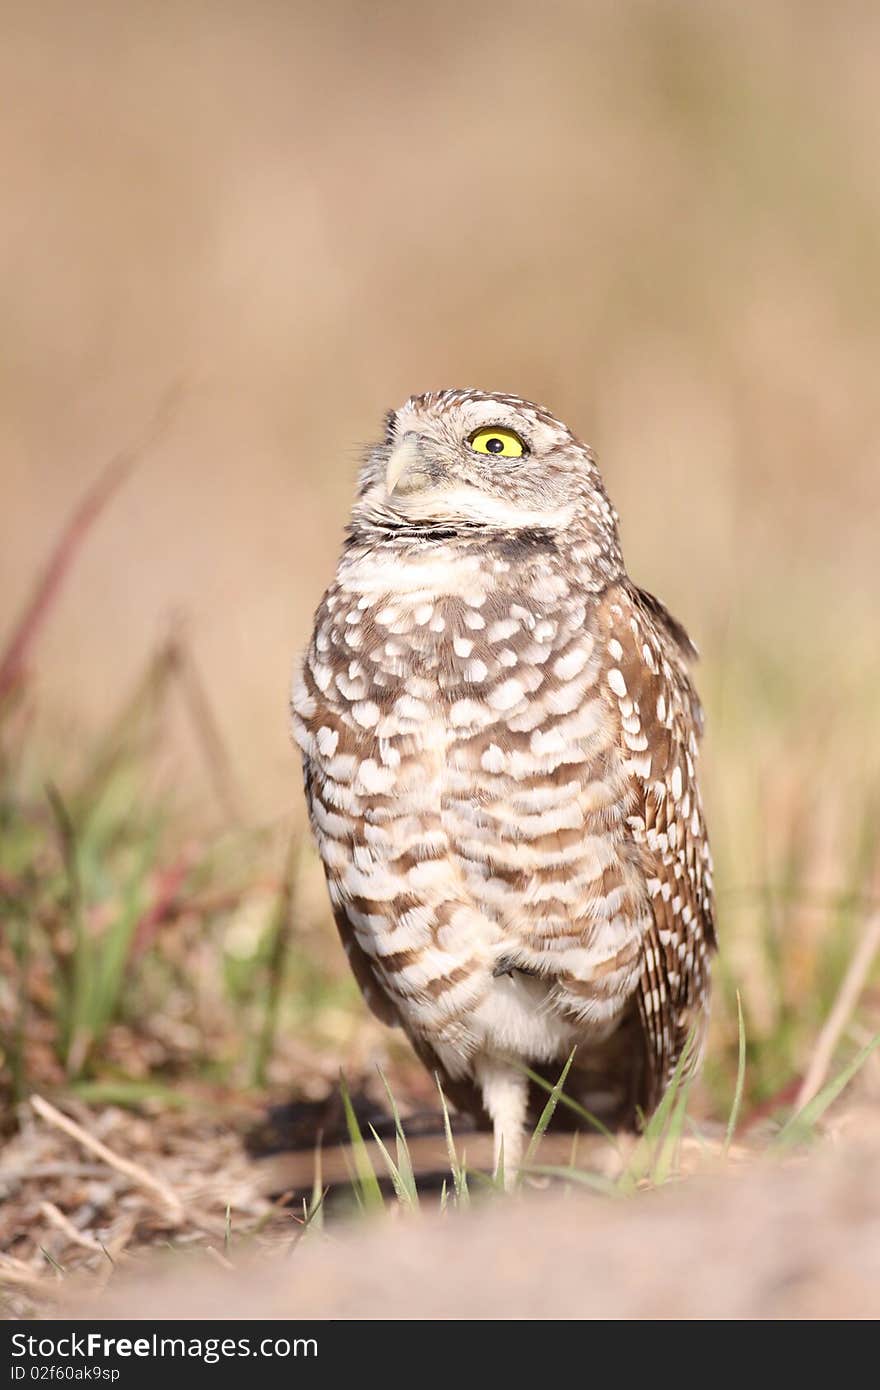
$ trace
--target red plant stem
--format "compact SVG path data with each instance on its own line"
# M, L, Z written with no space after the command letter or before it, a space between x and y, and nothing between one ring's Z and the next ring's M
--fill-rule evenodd
M131 959L139 957L151 946L162 925L175 915L178 894L184 883L190 867L190 855L183 855L160 875L153 904L141 915L135 929L131 946Z
M0 657L0 701L19 684L26 673L29 654L39 632L57 601L72 563L88 532L149 445L163 432L169 418L169 408L177 394L176 388L163 399L144 440L139 444L119 453L98 476L68 519L11 635Z

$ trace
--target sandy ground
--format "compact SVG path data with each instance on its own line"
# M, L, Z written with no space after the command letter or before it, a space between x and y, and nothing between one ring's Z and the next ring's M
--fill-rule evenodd
M148 1279L119 1287L96 1308L107 1317L241 1317L545 1319L676 1318L718 1319L873 1318L880 1316L880 1143L873 1141L831 1146L807 1159L779 1166L763 1163L743 1171L703 1177L619 1203L574 1196L532 1196L465 1216L386 1222L326 1241L306 1240L291 1258L229 1272L207 1271L199 1282L173 1274L159 1262Z
M585 1185L532 1176L512 1198L494 1195L472 1177L470 1206L441 1212L429 1173L448 1173L443 1140L426 1134L412 1142L422 1201L417 1213L390 1202L384 1213L356 1216L348 1184L346 1147L328 1145L324 1154L325 1224L303 1228L300 1199L312 1186L313 1155L306 1151L253 1156L240 1141L250 1121L178 1115L151 1120L118 1111L68 1107L67 1128L41 1103L1 1155L0 1284L8 1317L313 1319L868 1318L880 1316L880 1115L874 1070L870 1066L809 1146L771 1154L765 1128L749 1129L723 1157L720 1133L683 1137L673 1179L611 1197ZM583 1171L613 1180L631 1160L633 1138L616 1152L601 1136L579 1136L576 1165ZM536 1161L562 1167L571 1159L571 1136L547 1134ZM458 1134L471 1167L488 1157L488 1135ZM376 1172L384 1171L374 1145Z

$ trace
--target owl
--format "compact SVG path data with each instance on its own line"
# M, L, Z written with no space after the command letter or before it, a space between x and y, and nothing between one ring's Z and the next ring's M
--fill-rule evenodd
M399 1025L455 1103L492 1124L497 1165L515 1173L537 1100L527 1071L554 1078L574 1051L566 1090L610 1124L630 1125L656 1107L678 1063L697 1065L707 1017L714 932L711 863L696 770L703 714L687 668L696 653L683 627L626 573L614 510L590 450L546 409L513 395L451 388L412 397L387 416L385 439L367 452L336 574L317 611L311 642L293 680L293 729L303 760L306 799L340 936L365 999L382 1020Z

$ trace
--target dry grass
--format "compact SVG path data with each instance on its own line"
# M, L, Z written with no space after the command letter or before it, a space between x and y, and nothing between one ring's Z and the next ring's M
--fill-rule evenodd
M328 1100L343 1062L354 1084L374 1089L377 1062L411 1111L435 1106L430 1084L398 1041L366 1018L335 940L319 866L307 845L284 708L289 666L333 563L357 453L389 405L416 389L459 382L502 387L545 400L595 445L620 511L630 570L686 620L704 653L700 681L708 711L705 780L717 864L721 945L709 1062L688 1114L720 1144L736 1084L741 994L747 1061L741 1130L758 1149L824 1075L836 1076L880 1029L880 988L870 926L880 902L876 516L880 515L880 311L875 270L880 231L876 71L880 18L874 6L681 0L459 6L244 3L26 5L0 0L5 22L0 73L9 108L1 129L5 283L0 412L4 538L0 556L0 970L0 1092L5 1108L3 1250L13 1313L82 1264L99 1281L115 1269L93 1243L116 1247L121 1267L169 1232L143 1189L30 1110L35 1090L124 1158L144 1166L186 1204L207 1172L213 1185L181 1238L222 1250L227 1192L238 1193L233 1228L288 1242L292 1216L272 1208L237 1137L272 1099ZM176 408L102 512L103 462L142 439L173 382ZM59 1170L42 1184L21 1175L34 1163Z
M270 1198L258 1188L254 1167L243 1152L233 1117L227 1113L222 1119L164 1110L136 1115L111 1106L94 1111L66 1100L76 1119L65 1116L35 1096L31 1108L20 1111L20 1129L0 1155L0 1190L3 1200L0 1221L0 1288L8 1316L24 1316L67 1302L78 1293L102 1291L122 1270L136 1268L146 1249L166 1246L184 1253L195 1246L222 1256L234 1230L237 1241L244 1230L256 1240L259 1231L290 1240L294 1229L289 1213L276 1215Z

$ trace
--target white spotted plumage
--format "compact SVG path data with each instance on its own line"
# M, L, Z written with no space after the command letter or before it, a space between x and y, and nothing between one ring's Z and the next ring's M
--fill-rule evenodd
M451 390L413 398L390 417L388 439L369 453L336 578L318 610L313 638L294 683L294 731L303 756L308 803L337 922L366 998L387 1022L400 1022L426 1062L443 1073L456 1101L487 1111L510 1172L518 1159L528 1102L523 1066L560 1065L576 1045L582 1098L621 1121L657 1104L692 1029L702 1035L708 1001L708 958L714 941L710 863L695 772L700 710L686 669L691 647L680 625L625 575L614 513L590 452L550 413L516 397ZM518 440L521 458L486 458L470 446L478 428Z

